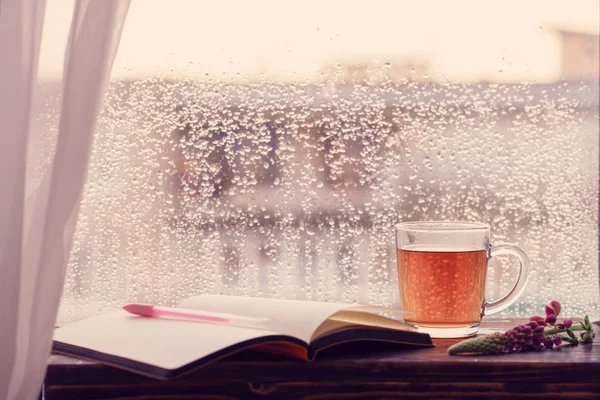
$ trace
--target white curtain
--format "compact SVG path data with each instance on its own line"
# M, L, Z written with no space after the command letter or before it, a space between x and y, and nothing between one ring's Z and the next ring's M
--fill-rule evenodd
M93 133L129 6L129 0L76 0L64 61L64 74L59 129L53 160L45 172L41 185L29 197L25 196L28 150L31 146L30 122L33 118L31 103L36 80L46 0L0 0L0 319L0 399L35 399L40 390L46 369L80 199L86 173ZM28 158L35 160L35 153Z

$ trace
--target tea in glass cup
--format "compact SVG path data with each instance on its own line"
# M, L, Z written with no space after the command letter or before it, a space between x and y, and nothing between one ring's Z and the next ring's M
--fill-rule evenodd
M529 265L528 257L522 249L512 244L500 244L492 246L489 241L490 229L486 224L466 222L406 222L396 225L396 239L399 288L405 316L405 321L436 338L463 337L473 335L478 331L482 317L502 310L513 304L524 291L527 280ZM519 276L513 288L504 296L498 300L488 303L485 299L485 290L488 260L495 255L514 255L519 261Z

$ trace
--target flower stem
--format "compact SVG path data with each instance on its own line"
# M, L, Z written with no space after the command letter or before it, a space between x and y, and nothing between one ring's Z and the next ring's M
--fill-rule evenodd
M576 331L586 330L588 329L581 324L582 323L576 323L578 324L573 324L570 328L566 329L561 329L555 326L544 329L544 335L548 335L567 332L567 330Z

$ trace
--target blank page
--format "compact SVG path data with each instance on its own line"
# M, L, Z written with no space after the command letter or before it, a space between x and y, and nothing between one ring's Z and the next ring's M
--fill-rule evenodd
M312 302L308 301L275 299L251 297L216 295L202 295L189 298L182 302L179 307L206 311L239 314L246 316L271 318L274 330L286 335L293 336L309 344L313 334L321 324L334 314L349 307L356 306L352 304L338 303Z
M176 369L225 348L247 340L277 334L269 331L194 322L141 317L135 316L123 311L117 311L83 320L55 329L54 340L60 342L111 355L121 357L167 369Z

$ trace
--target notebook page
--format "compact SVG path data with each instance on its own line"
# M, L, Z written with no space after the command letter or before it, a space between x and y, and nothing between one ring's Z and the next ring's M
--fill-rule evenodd
M55 329L53 339L60 342L111 355L121 357L167 369L178 368L230 346L251 339L275 334L268 331L195 322L133 316L125 311L117 311L86 319Z
M345 309L334 315L327 321L319 327L313 335L312 340L316 340L323 336L342 329L350 327L357 327L383 329L392 330L415 331L415 328L403 322L383 316L361 311L357 311L352 309Z
M201 295L188 298L177 307L216 312L223 312L246 316L271 318L273 328L280 333L298 338L308 343L314 333L321 324L334 314L353 305L344 303L330 303L250 297L217 295Z

